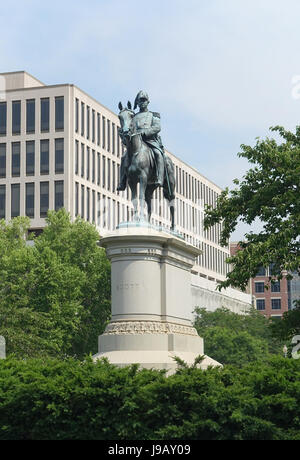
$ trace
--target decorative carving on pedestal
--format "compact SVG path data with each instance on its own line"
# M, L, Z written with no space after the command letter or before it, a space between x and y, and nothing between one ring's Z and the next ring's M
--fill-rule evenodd
M113 322L108 325L103 335L107 335L114 334L112 335L131 334L177 334L193 336L199 336L195 328L191 326L186 326L178 324L165 322L153 321L116 321L118 322Z

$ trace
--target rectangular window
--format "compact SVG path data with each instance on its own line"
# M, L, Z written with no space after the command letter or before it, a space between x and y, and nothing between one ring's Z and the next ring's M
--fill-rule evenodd
M97 145L100 146L100 138L101 122L101 116L98 112L97 115Z
M26 132L27 134L34 133L35 131L35 100L33 99L26 101Z
M6 197L6 186L4 185L0 185L0 219L5 219L6 215L5 209Z
M95 110L92 110L92 142L95 143Z
M64 206L64 181L55 181L55 212Z
M21 101L13 101L12 104L12 134L20 134L21 130Z
M34 183L26 183L26 193L25 208L26 216L31 217L29 218L34 218Z
M84 206L85 202L84 189L84 185L81 185L81 218L84 219Z
M41 218L45 218L47 215L47 214L49 207L49 182L41 182L40 185L40 216Z
M95 150L92 150L92 182L95 183Z
M87 221L90 221L90 190L91 189L87 188Z
M258 293L263 293L264 291L264 282L256 282L255 285L255 292Z
M35 171L35 142L33 141L27 141L26 144L26 174L27 176L31 176L34 175Z
M117 145L117 156L119 159L120 155L120 141L119 132L119 128L117 127L116 141Z
M78 133L79 129L79 101L76 97L75 99L75 132Z
M20 184L12 184L11 187L11 216L12 218L16 217L20 215Z
M87 159L87 163L86 178L88 181L90 178L90 149L88 146L86 150Z
M271 283L271 292L280 292L280 281L276 281L276 282Z
M55 139L55 174L59 174L64 173L64 138L58 138L60 139Z
M5 102L0 102L0 135L5 136L7 132L7 103Z
M102 116L102 147L104 150L105 146L105 123L106 121L104 116Z
M106 179L105 181L106 175L106 158L102 156L102 188L105 188L106 184Z
M64 130L64 97L62 96L58 96L60 97L55 97L55 129L56 131L60 131Z
M258 271L256 276L266 276L266 272L265 268L261 266Z
M85 118L85 105L82 101L81 106L81 136L84 136Z
M75 186L75 216L76 218L79 214L79 185L76 181Z
M41 101L41 132L49 132L49 128L50 112L50 107L49 98L42 98Z
M110 120L107 120L107 148L108 152L110 152L111 142L110 124Z
M110 231L111 229L111 199L109 196L107 199L107 227Z
M280 310L281 308L281 299L279 298L277 299L271 299L271 302L272 310Z
M49 140L41 140L40 143L40 174L43 175L49 174Z
M92 190L92 222L95 223L95 213L96 215L95 206L95 192L96 191Z
M97 153L97 185L101 186L100 185L100 153Z
M112 163L112 192L115 192L116 188L116 169L115 165L116 167L114 160Z
M107 159L107 188L110 192L111 188L111 163L110 159Z
M1 143L0 146L0 178L5 178L6 176L6 145L5 143Z
M265 299L256 299L256 304L257 310L265 310Z
M76 139L75 144L75 174L78 175L79 173L79 143Z
M12 176L15 177L19 177L20 175L20 142L13 142L12 145Z
M97 226L100 226L101 210L101 198L100 193L97 193Z
M87 114L86 119L86 123L87 139L91 138L90 137L90 108L88 105L86 108Z
M85 148L84 144L81 144L81 176L83 179L84 175L85 159L85 155L84 157L85 151L84 153Z
M112 153L115 154L115 125L116 124L112 123Z

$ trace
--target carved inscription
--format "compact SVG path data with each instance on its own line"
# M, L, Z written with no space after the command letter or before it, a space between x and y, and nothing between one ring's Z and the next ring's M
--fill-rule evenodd
M133 289L137 289L140 288L140 284L138 283L128 282L124 282L116 285L116 287L117 291L121 291Z

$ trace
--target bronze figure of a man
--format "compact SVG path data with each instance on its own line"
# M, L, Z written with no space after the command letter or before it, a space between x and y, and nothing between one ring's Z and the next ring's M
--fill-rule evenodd
M155 156L156 170L156 180L155 185L162 187L164 180L164 149L159 133L161 131L160 118L160 114L155 112L151 112L147 109L150 101L147 93L140 90L135 99L134 110L138 107L140 111L134 115L132 122L133 126L133 132L141 134L143 140L152 150ZM128 161L128 156L126 152L121 159L120 178L120 182L117 190L121 191L126 189ZM121 138L122 136L122 132L120 132Z

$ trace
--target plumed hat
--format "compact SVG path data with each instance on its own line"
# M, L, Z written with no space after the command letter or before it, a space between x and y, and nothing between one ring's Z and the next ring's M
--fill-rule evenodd
M136 109L138 104L138 100L141 98L144 98L148 100L149 103L150 100L148 94L144 91L140 90L135 99L134 106L134 110Z

